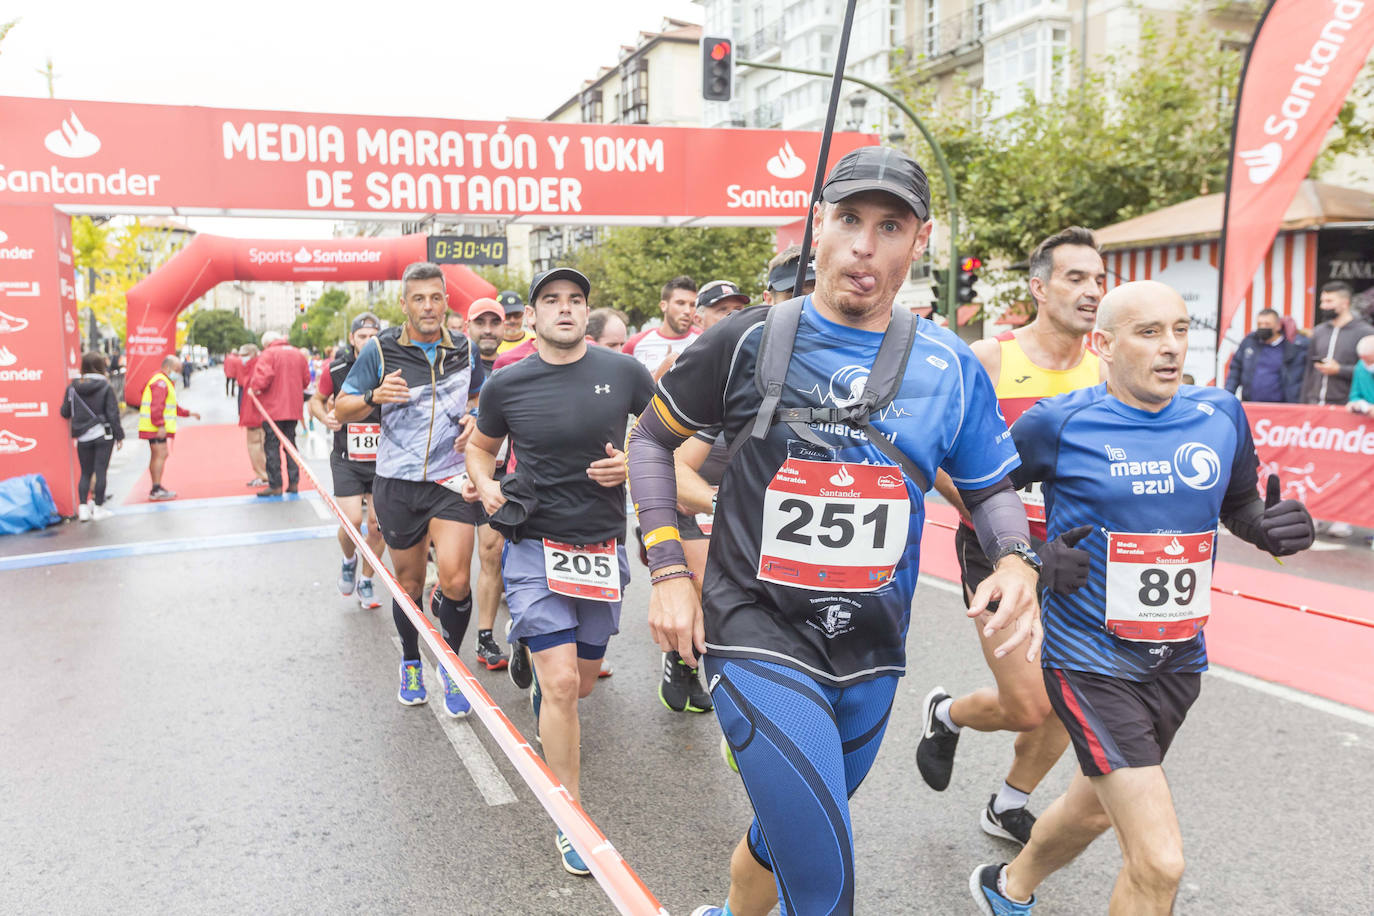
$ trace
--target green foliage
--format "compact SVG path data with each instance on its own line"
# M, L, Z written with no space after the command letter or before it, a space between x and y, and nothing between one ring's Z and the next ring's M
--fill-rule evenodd
M701 285L713 280L731 280L752 296L761 295L765 283L767 262L773 255L774 230L761 228L667 228L628 227L609 230L600 242L576 250L569 261L590 278L592 288L591 305L616 307L628 313L635 325L658 317L662 285L678 275L688 275Z
M523 300L526 296L532 277L524 272L508 264L503 266L473 267L474 272L495 286L498 291L511 290L518 292Z
M302 347L321 353L329 347L344 340L346 333L346 326L341 334L338 330L346 322L340 317L350 303L347 293L340 289L331 289L326 291L294 321L289 332L289 341L293 346Z
M0 25L0 43L3 43L3 41L7 35L20 21L20 19L16 18Z
M170 258L180 247L180 242L174 242L170 231L145 226L138 220L126 225L99 223L84 215L72 219L72 239L75 269L78 274L95 275L94 289L78 306L93 308L99 322L113 329L124 339L127 331L127 291ZM179 331L176 344L179 348L184 342L184 332Z
M211 354L223 354L244 344L257 342L257 338L242 322L241 318L233 310L200 310L192 316L187 333L187 342L193 345L205 346Z
M1129 60L1111 60L1079 86L1041 103L1028 92L1017 109L997 119L990 117L992 98L962 92L953 104L937 105L930 83L898 86L943 147L959 194L961 250L1019 261L1043 238L1071 224L1102 227L1202 195L1224 190L1233 113L1242 55L1221 46L1216 31L1185 13L1170 27L1143 15L1140 41ZM1352 108L1342 125L1342 151L1371 148L1368 124L1362 137ZM948 212L942 182L933 180L934 213ZM929 165L935 157L917 136L913 155ZM1065 59L1059 63L1077 73L1077 64Z

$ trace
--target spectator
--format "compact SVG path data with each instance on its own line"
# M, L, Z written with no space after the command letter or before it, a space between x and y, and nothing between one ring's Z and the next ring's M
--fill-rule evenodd
M193 358L186 358L181 361L181 372L183 380L183 388L189 388L192 373L194 369Z
M1357 341L1356 350L1359 361L1354 368L1350 398L1347 406L1350 410L1364 414L1374 413L1374 336L1366 336Z
M1304 373L1307 367L1309 341L1300 335L1291 340L1285 335L1282 320L1277 311L1266 308L1256 316L1256 329L1244 338L1230 364L1224 388L1245 401L1299 403Z
M192 417L199 420L201 416L178 405L176 391L172 376L182 370L182 360L174 355L169 355L164 358L159 371L149 379L142 394L138 429L140 438L148 441L150 448L149 475L151 487L149 497L151 501L174 500L178 494L162 486L162 477L169 452L169 440L175 436L178 417Z
M1351 310L1353 288L1342 280L1323 284L1320 296L1320 307L1332 313L1332 318L1317 325L1312 334L1309 363L1306 370L1302 388L1302 401L1309 404L1328 405L1344 405L1348 401L1356 358L1356 342L1362 338L1374 333L1374 326L1354 316Z
M243 364L243 360L236 351L231 351L224 357L223 366L225 381L225 394L232 397L237 395L239 381L238 377Z
M238 374L239 379L238 392L239 426L245 429L246 449L254 476L246 485L250 487L263 487L267 485L266 462L263 440L262 416L253 401L245 397L247 381L251 378L260 355L258 346L250 343L242 346L239 351L243 364Z
M106 360L99 352L87 352L82 356L80 377L69 384L60 411L61 416L70 420L71 434L75 440L80 467L78 516L81 521L100 520L110 516L111 512L103 507L106 495L106 475L113 448L122 448L124 437L116 395L106 376Z
M284 334L269 332L263 335L264 348L257 361L247 387L260 399L264 413L262 428L268 489L257 492L258 497L278 496L282 494L281 444L268 419L275 422L285 440L294 447L296 426L301 419L306 389L311 382L309 361L301 350L291 345ZM288 453L287 459L288 493L297 493L299 484L299 467Z

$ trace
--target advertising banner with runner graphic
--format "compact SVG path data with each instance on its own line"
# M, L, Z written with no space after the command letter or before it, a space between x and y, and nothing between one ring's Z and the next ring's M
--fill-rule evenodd
M1239 86L1223 224L1220 287L1220 328L1226 329L1249 288L1252 276L1272 244L1284 214L1322 146L1325 137L1374 44L1374 3L1357 0L1273 0L1255 33Z
M1374 528L1374 415L1357 414L1344 408L1247 402L1245 406L1260 462L1260 488L1262 492L1270 473L1277 473L1283 486L1282 496L1303 502L1315 518Z
M59 413L68 382L79 374L80 344L76 311L70 219L49 206L0 207L0 480L37 472L45 477L60 514L75 514L75 451L68 424Z
M697 220L719 224L779 225L805 215L821 135L814 132L579 124L526 121L498 122L244 110L0 97L0 203L49 203L70 210L131 213L171 208L189 214L413 217L417 212L511 217L541 224L603 222L668 225ZM833 136L831 162L858 146L876 144L875 135L844 133Z

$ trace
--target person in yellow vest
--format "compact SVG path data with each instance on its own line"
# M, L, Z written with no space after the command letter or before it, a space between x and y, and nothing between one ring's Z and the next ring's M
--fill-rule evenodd
M1037 307L1036 318L1022 328L970 345L994 384L994 390L1008 427L1038 400L1096 385L1105 378L1105 366L1087 344L1106 285L1106 270L1091 230L1073 226L1043 240L1028 259L1029 289ZM1017 732L1014 761L1004 782L979 817L985 833L1025 845L1036 818L1027 810L1029 796L1062 755L1069 742L1068 733L1052 712L1043 682L1039 657L1028 661L1022 652L995 658L996 642L981 635L990 611L976 619L986 662L997 684L956 698L937 685L925 698L924 732L917 753L918 768L928 785L941 792L949 785L960 729ZM955 488L943 473L937 475L936 486L964 517L954 539L967 601L991 570ZM1034 549L1043 555L1060 544L1045 545L1045 505L1038 491L1023 491Z
M176 433L178 417L189 417L199 420L200 414L179 406L177 402L176 388L172 379L181 370L181 359L170 354L163 361L159 370L149 380L142 393L138 430L140 438L148 441L150 448L149 475L151 483L149 500L160 501L175 499L177 494L163 487L161 481L169 450L168 442Z

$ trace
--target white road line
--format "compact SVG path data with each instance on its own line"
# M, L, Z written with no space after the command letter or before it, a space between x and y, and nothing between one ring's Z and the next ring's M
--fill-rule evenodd
M322 519L328 521L336 521L335 517L328 507L324 503L323 499L316 493L312 491L312 495L307 500L314 512Z
M428 704L436 719L488 805L497 806L516 802L517 798L511 786L498 769L493 759L479 740L469 719L452 719L442 710L443 698L441 691L433 691ZM426 658L435 678L435 686L442 687L442 682L438 677L438 665L427 654ZM393 635L392 641L398 652L401 648L399 637Z
M1235 670L1211 665L1207 673L1227 681L1282 699L1305 706L1311 709L1339 717L1374 729L1374 714L1283 685L1274 683Z
M1235 684L1369 727L1374 729L1374 714L1363 710L1237 671L1210 663L1208 673ZM919 579L919 584L963 597L962 586L927 576Z

